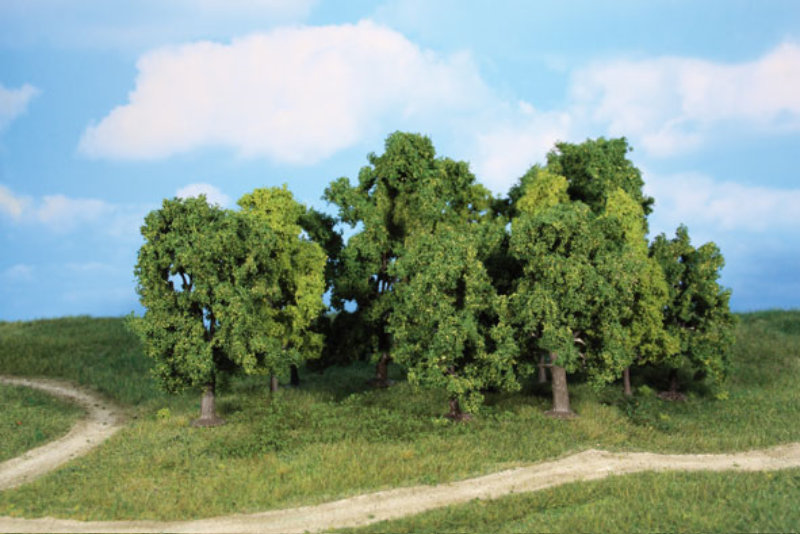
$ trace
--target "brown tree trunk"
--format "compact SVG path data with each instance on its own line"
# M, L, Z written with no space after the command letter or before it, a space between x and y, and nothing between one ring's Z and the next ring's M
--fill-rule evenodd
M467 421L471 419L471 415L467 413L462 412L459 402L457 398L450 398L449 403L450 412L444 416L447 418L457 422L462 422Z
M538 383L543 384L547 383L547 376L545 356L541 355L539 359L538 372Z
M201 401L201 418L192 421L192 426L199 427L210 427L222 425L226 422L217 416L215 405L215 383L213 380L207 384L206 384Z
M376 365L376 376L370 381L374 387L384 388L390 386L391 382L388 377L388 364L390 363L391 359L388 352L383 352L379 360Z
M271 375L270 380L270 390L273 394L279 390L279 386L278 377L275 375Z
M672 395L677 395L678 391L678 373L677 369L670 369L669 378L670 382L669 389L669 393L674 394Z
M300 380L298 367L295 365L290 365L290 375L291 373L290 382L291 386L296 387L300 387Z
M624 395L628 397L632 396L632 391L630 377L630 365L623 370L623 377Z
M553 417L564 418L570 418L576 415L571 411L570 404L566 372L565 368L555 364L557 357L554 353L551 357L551 368L550 366L553 403L553 408L545 414Z

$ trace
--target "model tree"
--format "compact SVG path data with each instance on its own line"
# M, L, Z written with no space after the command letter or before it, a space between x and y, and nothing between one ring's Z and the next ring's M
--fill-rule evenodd
M214 426L222 423L215 410L215 392L219 374L236 366L226 349L231 343L232 330L227 320L227 309L234 294L233 268L243 251L238 238L236 224L227 210L208 205L204 197L196 198L164 200L162 207L149 213L141 230L145 241L139 251L135 272L138 282L137 291L145 311L144 316L132 318L131 324L142 340L146 354L155 360L153 371L163 388L170 392L176 392L188 387L203 387L200 418L193 423L203 426ZM263 239L274 239L272 235L264 234Z
M322 299L325 288L326 255L321 246L304 237L301 224L307 217L307 208L296 202L284 184L282 188L257 189L241 198L238 203L242 210L239 216L247 218L250 225L269 229L276 237L270 242L259 243L261 232L252 231L245 234L246 258L244 264L236 268L237 305L232 308L232 319L236 321L241 359L240 363L247 373L257 372L271 375L271 390L277 390L277 377L287 371L294 370L305 361L320 356L323 339L322 334L312 330L311 326L325 308Z
M568 181L564 177L545 170L538 173L518 202L518 216L512 219L510 253L523 265L523 274L511 299L515 327L522 352L530 360L546 354L552 378L553 407L549 414L560 417L572 416L566 374L582 369L588 372L590 378L598 383L614 380L630 362L629 355L624 349L625 332L620 315L620 300L617 288L612 280L621 267L616 240L620 233L619 223L614 219L597 217L584 202L568 200Z
M617 300L613 309L622 325L624 333L622 344L630 360L638 364L662 360L678 352L678 341L664 326L664 312L669 302L668 289L663 270L657 261L649 255L645 230L646 226L642 206L620 188L608 195L605 209L601 217L614 223L619 233L613 240L613 253L618 257L605 264L612 266L613 271L607 275L617 294ZM623 372L624 392L626 396L632 395L630 372L630 367L626 367Z
M397 132L387 137L383 155L369 154L370 165L360 169L358 184L352 185L346 177L335 180L325 191L325 198L339 208L339 220L359 230L349 239L342 251L332 295L332 305L342 311L345 301L355 301L359 312L360 326L377 356L376 384L387 385L387 369L393 345L387 325L396 301L393 291L396 280L389 267L404 254L406 244L416 236L432 232L437 225L462 220L479 219L488 208L491 197L486 189L477 184L466 163L436 157L434 147L429 139L421 135Z
M730 291L721 287L718 282L724 260L717 246L712 241L697 248L692 246L687 227L680 226L671 240L662 234L656 237L650 248L650 253L660 264L666 277L669 294L669 303L665 312L665 327L679 342L679 352L660 361L670 368L670 394L678 395L678 369L684 367L707 379L712 387L719 389L727 373L730 353L734 339L735 318L729 308Z
M478 409L483 399L481 391L491 387L510 392L519 388L514 366L518 352L509 323L507 299L497 294L485 269L482 256L493 247L488 241L502 238L502 227L490 228L483 224L457 227L440 226L435 233L422 236L415 241L390 270L400 280L395 288L397 301L389 320L389 330L395 341L394 358L407 369L411 384L446 389L450 403L449 418L462 421Z

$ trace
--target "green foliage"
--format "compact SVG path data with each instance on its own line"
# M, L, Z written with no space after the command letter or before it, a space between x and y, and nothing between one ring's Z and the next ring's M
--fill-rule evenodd
M301 230L298 222L304 210L286 189L256 190L241 200L242 211L234 212L210 206L204 198L165 200L161 209L149 213L142 229L145 243L140 250L136 271L140 299L146 310L144 316L131 318L131 324L142 340L146 354L155 360L154 372L166 390L174 392L186 387L215 384L219 372L241 368L245 373L264 372L274 374L319 352L322 338L307 327L323 308L321 299L324 288L324 253L319 245L300 238Z
M687 366L700 373L715 387L719 388L728 371L730 354L734 339L735 318L729 310L730 291L719 286L718 281L724 260L717 246L712 241L697 248L691 245L688 229L682 225L677 231L675 239L669 240L662 234L656 237L650 248L650 254L661 266L665 274L669 293L669 300L665 312L665 326L669 333L678 340L680 349L674 356L660 360L673 368Z
M234 346L229 352L243 356L234 356L246 372L259 372L276 375L291 365L300 365L307 359L320 356L323 339L322 334L312 330L311 326L324 308L322 297L325 287L324 273L326 257L320 245L301 237L301 222L306 212L305 207L297 203L285 186L281 188L259 189L240 198L241 213L231 215L244 218L247 222L244 243L247 255L242 266L234 271L234 283L238 293L231 301L230 318L234 324L235 333ZM270 240L263 230L269 230L278 239Z
M361 169L357 185L352 185L347 178L341 178L331 183L325 192L324 198L338 207L340 221L360 229L348 241L342 252L333 288L332 305L341 310L345 301L356 301L362 326L373 352L389 352L392 344L387 331L387 321L396 303L393 288L396 281L388 268L403 255L407 243L414 236L432 232L437 225L479 220L489 208L491 196L485 188L477 184L466 163L436 157L433 145L428 138L420 135L397 132L387 137L383 155L369 154L369 165Z
M397 302L389 320L389 330L395 338L395 360L408 369L410 383L442 388L468 412L475 412L483 400L480 391L492 387L507 391L519 389L514 367L517 349L509 323L506 298L496 294L482 262L482 251L493 249L489 240L501 237L486 224L452 228L440 226L435 233L419 237L411 244L404 257L398 260L391 271L401 281L396 285Z
M645 216L651 212L654 200L642 193L643 181L640 172L626 156L631 150L625 138L612 139L608 140L601 137L578 144L562 142L556 143L556 148L547 155L547 168L552 172L565 177L569 184L568 194L571 199L585 203L596 213L604 211L609 195L620 188L640 205Z
M224 307L234 294L232 271L243 251L235 226L227 211L208 204L204 197L197 198L164 200L162 208L147 215L142 231L145 242L140 249L135 272L138 282L137 291L146 310L143 317L132 317L130 323L142 341L146 354L155 360L154 374L167 391L174 392L187 387L214 383L218 370L233 367L233 362L223 348L226 344L225 334L231 332L231 325L226 321Z
M617 293L609 275L615 271L617 257L608 253L609 235L615 228L609 220L599 219L581 202L562 202L546 207L539 206L530 213L522 212L512 221L510 253L523 264L523 276L510 300L519 338L525 342L524 350L530 358L538 355L535 351L540 350L556 356L558 365L573 373L587 361L592 361L593 377L600 382L612 379L628 364L621 342L623 336L616 312ZM553 188L559 188L563 179L549 178Z

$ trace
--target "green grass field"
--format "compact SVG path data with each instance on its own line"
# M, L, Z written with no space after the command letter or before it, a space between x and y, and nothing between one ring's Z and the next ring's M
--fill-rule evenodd
M499 534L613 532L737 533L796 532L800 531L800 469L761 473L726 472L722 473L644 473L610 478L602 481L575 483L535 493L515 495L492 501L477 500L463 505L447 507L400 520L377 523L361 529L346 529L339 532L376 534L494 532Z
M684 403L663 402L645 388L631 401L625 401L617 384L598 391L585 384L571 384L573 407L580 417L565 422L543 416L550 402L547 392L533 384L517 395L490 395L484 410L469 424L452 424L442 417L448 405L441 391L413 391L394 368L397 385L386 390L370 390L371 365L329 368L324 374L302 372L303 386L269 395L266 377L234 377L222 388L218 408L229 424L213 429L194 429L187 425L199 412L199 392L171 398L157 391L147 375L148 364L133 336L124 329L122 320L77 318L29 323L0 323L0 373L67 378L93 388L129 407L130 423L100 449L31 484L0 494L0 515L69 517L79 519L180 519L249 512L317 502L390 487L453 480L554 457L591 447L668 452L718 452L757 448L800 440L800 398L795 387L800 381L800 312L758 312L741 316L727 400L715 400L692 391ZM662 513L698 510L689 530L764 530L755 515L751 523L733 523L707 518L694 493L708 481L736 493L769 475L715 474L645 474L588 484L576 484L514 499L538 499L535 508L514 500L454 507L419 517L442 524L442 528L397 526L397 530L480 531L491 530L526 531L542 519L565 530L582 523L580 530L609 530L632 516L641 518L622 530L655 530L648 518L656 501ZM753 492L756 509L781 511L783 497L768 490ZM772 474L787 494L796 496L797 473ZM605 511L621 506L629 486L633 510L617 516ZM531 514L503 519L505 507L523 507ZM465 528L473 517L491 518L491 527ZM554 522L559 509L577 522ZM674 518L657 524L656 530L672 530ZM652 486L664 488L668 495L641 489ZM640 385L641 372L634 370L634 385Z
M80 408L70 403L55 398L45 393L28 388L4 385L0 384L0 435L0 462L14 457L28 450L65 434L83 413Z

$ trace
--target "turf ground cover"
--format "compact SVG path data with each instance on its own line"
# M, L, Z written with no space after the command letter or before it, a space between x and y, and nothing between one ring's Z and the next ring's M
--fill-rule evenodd
M10 459L26 451L66 434L83 413L79 407L71 403L57 399L50 395L30 388L0 384L0 442L0 462Z
M718 452L757 448L800 440L800 400L794 388L800 378L800 312L765 312L741 316L727 400L716 400L691 390L684 404L658 400L653 388L642 387L642 371L634 370L635 399L625 401L617 384L598 391L583 383L571 386L573 406L581 417L568 421L552 420L543 415L550 402L548 389L530 383L522 394L490 395L485 409L469 424L452 424L442 417L448 405L441 392L412 390L395 367L395 387L375 391L366 384L374 370L366 364L330 368L323 373L302 372L302 387L269 395L266 377L233 377L222 389L218 406L228 425L211 429L191 429L188 422L198 415L199 394L170 397L157 392L147 375L148 363L135 340L118 319L77 318L45 322L0 324L0 373L46 375L83 382L130 407L130 424L103 447L30 485L0 494L0 514L34 517L46 515L84 519L183 519L256 511L317 502L390 487L448 481L551 458L591 447L666 452ZM9 358L17 343L24 358ZM81 355L78 364L73 363L70 353ZM117 374L107 369L127 369Z
M344 529L338 532L356 534L369 532L375 534L493 532L502 534L523 533L629 532L638 533L664 532L691 533L797 532L800 528L800 469L758 473L725 472L717 473L644 473L610 478L606 480L571 484L534 493L514 495L491 501L476 500L466 504L435 510L399 520L377 523L361 529Z

